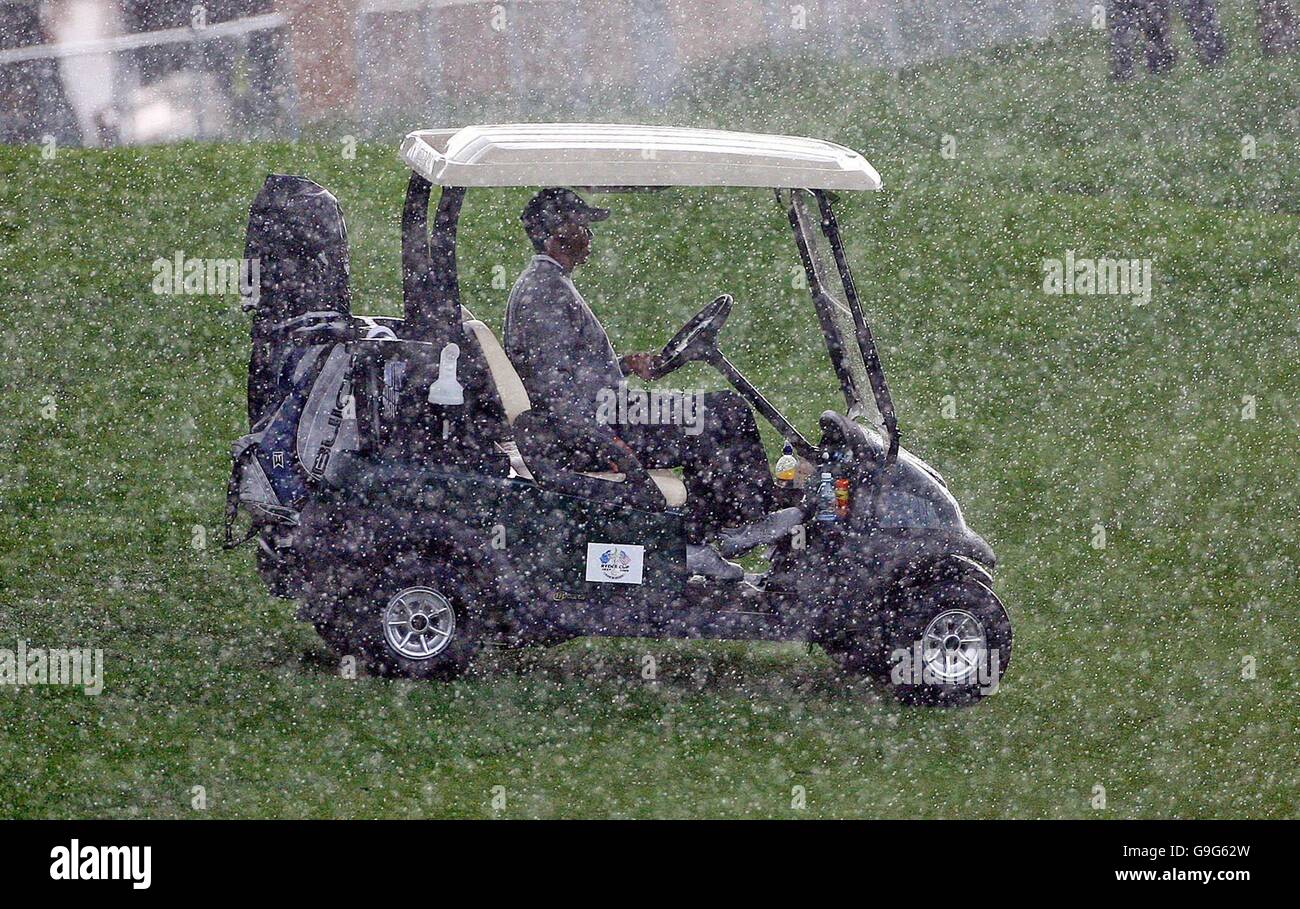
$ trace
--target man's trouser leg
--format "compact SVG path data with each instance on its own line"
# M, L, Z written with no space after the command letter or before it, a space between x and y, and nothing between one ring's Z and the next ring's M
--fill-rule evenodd
M1145 0L1143 14L1143 29L1146 40L1145 48L1147 68L1152 73L1161 73L1171 70L1177 62L1177 52L1172 40L1172 0Z
M1145 0L1116 0L1107 12L1111 35L1111 66L1112 78L1117 81L1124 81L1132 77L1134 68L1135 44L1139 37L1138 20L1138 6Z
M1209 67L1217 66L1225 61L1228 53L1227 40L1219 20L1214 0L1179 0L1179 6L1197 50L1198 58L1203 65Z
M1300 48L1300 30L1297 26L1295 15L1287 0L1258 0L1258 20L1259 34L1262 53L1266 56L1272 56L1290 52Z
M724 391L685 396L698 402L698 413L690 414L691 404L678 411L696 419L674 423L611 427L625 440L646 468L682 467L687 493L687 539L693 543L702 542L707 534L722 528L738 526L765 515L775 508L775 488L755 418L747 403L736 392Z

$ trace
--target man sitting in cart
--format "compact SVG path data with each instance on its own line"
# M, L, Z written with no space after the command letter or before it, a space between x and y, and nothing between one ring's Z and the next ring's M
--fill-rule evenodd
M745 400L733 391L705 392L689 427L682 422L609 423L598 404L631 375L650 380L653 353L636 353L618 358L603 326L572 281L572 272L589 258L593 236L590 224L608 219L609 210L591 206L569 188L549 187L534 195L520 217L536 253L511 290L503 332L505 350L523 382L534 407L565 417L571 423L590 426L592 434L613 433L611 441L648 468L681 468L687 489L686 524L689 569L696 574L739 579L741 567L725 560L704 542L710 534L759 522L776 507L775 488L754 415ZM578 470L608 470L608 464L574 464ZM687 413L691 408L678 406L672 412Z

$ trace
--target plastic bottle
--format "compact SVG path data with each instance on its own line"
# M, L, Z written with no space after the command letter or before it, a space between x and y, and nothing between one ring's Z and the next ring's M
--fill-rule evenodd
M445 345L440 354L439 373L436 381L430 386L427 397L428 402L443 405L464 405L464 390L457 377L457 364L459 353L459 346L453 342Z
M839 519L836 499L835 482L832 473L828 470L823 470L818 487L818 508L815 518L821 522L834 522Z
M784 445L782 454L776 463L775 470L775 476L776 484L781 487L790 487L796 478L798 462L794 454L791 443L787 441Z

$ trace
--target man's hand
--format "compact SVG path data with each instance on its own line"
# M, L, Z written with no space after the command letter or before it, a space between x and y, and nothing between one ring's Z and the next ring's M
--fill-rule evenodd
M623 356L623 365L626 371L631 373L644 380L648 381L653 380L652 365L657 355L650 352L640 352Z

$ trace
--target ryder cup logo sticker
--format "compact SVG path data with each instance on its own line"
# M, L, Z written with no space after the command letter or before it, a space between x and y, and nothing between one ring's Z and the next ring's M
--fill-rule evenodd
M586 569L585 579L590 582L629 584L643 584L644 546L631 544L598 542L587 544Z
M610 548L601 553L598 560L600 570L608 580L620 580L626 575L631 563L630 557L624 550L617 548Z

